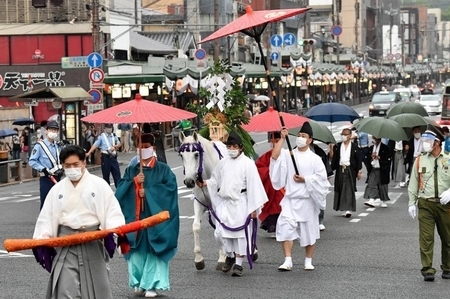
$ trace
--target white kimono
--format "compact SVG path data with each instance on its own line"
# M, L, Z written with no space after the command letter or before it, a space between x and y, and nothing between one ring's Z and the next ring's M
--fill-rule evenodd
M207 186L213 207L220 221L229 227L234 228L244 225L248 215L255 211L259 212L259 210L268 199L256 167L254 161L242 154L234 160L228 156L222 159L216 166L209 180L207 180ZM234 232L227 230L220 225L216 225L216 237L235 239L233 238L245 238L245 230Z
M46 198L44 205L37 220L34 233L33 238L38 239L56 237L58 236L58 227L61 225L75 229L97 225L102 229L108 229L117 227L125 224L125 220L118 202L110 186L102 179L97 176L90 174L86 169L82 177L75 188L69 179L65 178L52 187Z
M328 181L325 167L320 157L314 153L309 148L304 152L294 149L294 156L300 176L305 177L305 183L298 183L294 181L295 171L289 151L285 149L282 150L277 160L271 159L269 172L273 187L277 190L285 187L285 195L280 203L282 210L279 217L277 225L277 240L280 241L292 240L292 234L279 229L279 222L288 223L293 227L300 227L301 235L295 235L294 239L299 238L302 246L311 245L320 237L319 228L318 215L321 209L325 209L326 205L326 196L329 192L330 185ZM302 228L302 222L305 226ZM310 232L307 235L306 231Z

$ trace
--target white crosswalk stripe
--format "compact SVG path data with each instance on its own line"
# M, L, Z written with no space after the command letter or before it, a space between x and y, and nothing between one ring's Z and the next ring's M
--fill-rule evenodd
M0 259L3 258L18 258L29 257L33 257L33 255L22 254L20 253L15 252L9 253L8 252L4 250L0 250Z

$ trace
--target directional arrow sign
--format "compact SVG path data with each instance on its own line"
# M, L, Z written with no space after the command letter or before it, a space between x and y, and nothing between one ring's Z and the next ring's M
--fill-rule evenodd
M276 61L278 60L280 56L278 52L272 52L270 56L272 61Z
M285 45L288 46L294 45L296 41L296 39L295 35L291 33L287 33L286 35L285 33L283 40Z
M102 57L99 53L95 52L89 54L87 59L88 65L92 68L96 68L101 66L103 62L103 58Z
M281 47L283 43L283 37L282 39L281 35L275 34L271 36L270 41L271 45L274 47Z

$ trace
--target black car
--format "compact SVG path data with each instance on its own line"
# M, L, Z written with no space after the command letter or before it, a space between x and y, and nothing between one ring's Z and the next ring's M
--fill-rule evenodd
M379 92L376 92L373 96L371 100L371 104L369 106L369 116L384 116L386 115L386 111L390 108L390 106L401 101L401 98L399 94L392 91L383 91Z

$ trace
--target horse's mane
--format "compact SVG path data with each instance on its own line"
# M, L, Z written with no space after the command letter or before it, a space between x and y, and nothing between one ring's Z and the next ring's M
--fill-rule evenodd
M216 161L220 160L219 156L220 152L220 150L216 149L213 142L203 137L199 134L197 132L197 137L198 141L201 144L204 151L204 161L215 161L215 159L217 159ZM193 143L195 142L194 138L191 134L190 136L185 137L183 144L188 143Z

